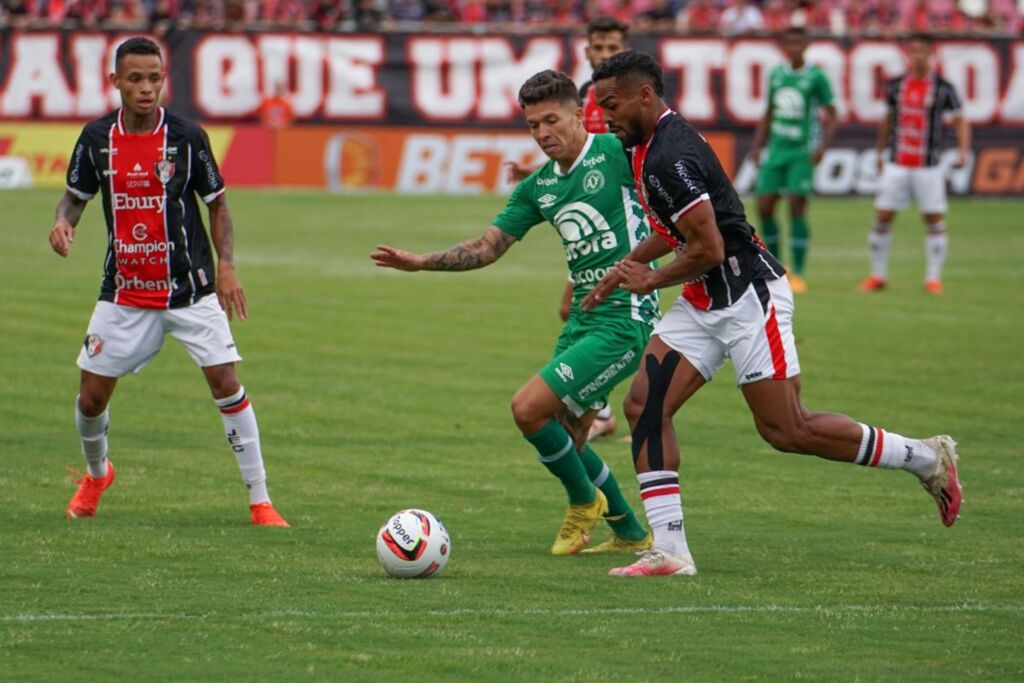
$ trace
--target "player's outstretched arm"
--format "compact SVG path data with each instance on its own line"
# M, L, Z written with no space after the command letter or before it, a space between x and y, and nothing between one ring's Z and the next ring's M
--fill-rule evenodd
M516 238L495 226L491 226L482 236L463 242L445 250L423 255L401 250L385 245L378 245L377 250L370 254L371 258L377 266L412 272L423 270L438 271L463 271L477 269L490 265L506 253L510 246L516 242Z
M221 194L208 204L211 236L218 256L216 290L219 302L229 319L232 319L233 311L237 311L239 320L247 320L247 308L243 289L234 267L233 252L234 243L233 222L224 194Z
M63 258L69 254L70 245L74 242L74 229L80 219L86 205L87 201L80 198L70 192L66 192L58 203L56 211L55 222L49 234L49 241L52 249Z
M633 293L646 294L662 288L693 281L725 260L725 247L710 201L703 201L678 219L675 224L677 228L686 238L685 247L677 252L676 258L667 264L653 270L636 262L625 260L616 265L614 269L621 281L621 287Z
M639 268L650 270L647 264L671 252L671 248L659 233L652 233L633 249L623 260L633 262ZM623 282L620 272L613 267L594 287L581 302L581 308L586 311L592 310L614 292Z

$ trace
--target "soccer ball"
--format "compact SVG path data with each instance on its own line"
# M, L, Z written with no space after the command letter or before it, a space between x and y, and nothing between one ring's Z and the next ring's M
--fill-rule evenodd
M395 578L424 578L437 575L446 565L450 555L451 545L448 533L444 526L432 513L417 509L408 509L399 512L392 516L377 534L376 545L378 558L386 572Z

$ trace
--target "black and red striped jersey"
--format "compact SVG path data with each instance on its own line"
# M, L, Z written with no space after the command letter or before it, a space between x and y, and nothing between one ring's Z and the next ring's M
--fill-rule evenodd
M937 163L942 139L943 115L955 115L961 112L961 103L953 85L933 71L921 79L906 73L890 81L887 86L886 98L892 129L890 146L891 160L897 164L909 167L933 166Z
M678 219L704 201L710 201L725 247L725 261L684 287L683 297L700 310L712 310L728 307L742 295L752 281L778 279L786 271L765 247L746 218L743 205L713 150L704 137L677 113L667 109L662 115L651 138L631 150L634 176L639 196L654 229L674 248L681 249L686 240L675 224Z
M208 204L226 190L206 134L198 124L160 109L160 118L154 130L139 135L126 132L121 109L85 125L73 151L67 174L67 191L86 201L101 193L108 234L108 246L99 300L143 308L177 308L189 305L214 291L215 271L210 241L200 214L196 196Z
M583 119L584 127L587 132L597 134L607 133L608 131L603 118L603 111L600 106L596 103L595 92L592 81L588 81L580 87L579 92L582 103L584 115Z

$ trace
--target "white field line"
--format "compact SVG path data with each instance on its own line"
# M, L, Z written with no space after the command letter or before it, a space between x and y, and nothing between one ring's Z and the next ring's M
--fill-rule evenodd
M947 605L822 605L812 606L760 605L702 605L652 608L587 608L573 609L527 608L521 609L475 608L440 610L426 610L420 614L439 617L478 616L485 617L551 616L559 617L568 616L700 614L826 614L841 613L892 614L899 615L941 613L1024 613L1024 605L1002 604L966 604ZM52 613L24 613L0 615L0 623L102 621L182 621L230 618L263 619L329 619L370 620L391 617L408 618L411 611L350 611L330 612L287 610L236 614L216 613L98 613L94 614Z

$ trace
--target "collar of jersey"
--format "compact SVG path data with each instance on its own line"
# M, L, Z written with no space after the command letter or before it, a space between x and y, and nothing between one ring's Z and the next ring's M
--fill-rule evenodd
M595 137L593 133L588 133L587 141L578 156L565 174L562 173L557 161L553 161L553 173L558 176L568 175L572 173L582 161L588 152L592 144Z
M117 111L116 125L120 134L125 135L138 135L155 134L161 130L166 118L166 113L164 107L159 107L159 118L153 130L148 133L140 133L136 134L132 133L128 133L124 124L123 113L123 107L119 107Z

